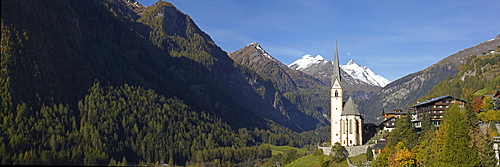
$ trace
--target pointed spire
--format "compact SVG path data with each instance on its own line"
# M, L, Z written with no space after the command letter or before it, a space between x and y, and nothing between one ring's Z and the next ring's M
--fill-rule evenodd
M348 100L344 105L344 110L343 110L341 115L361 115L358 109L357 110L357 105L355 104L353 98L352 100L352 95L351 98L350 96Z
M335 52L333 66L332 83L331 82L332 86L332 88L335 82L335 80L338 80L340 85L341 79L340 70L338 54L338 44L336 39L336 43Z

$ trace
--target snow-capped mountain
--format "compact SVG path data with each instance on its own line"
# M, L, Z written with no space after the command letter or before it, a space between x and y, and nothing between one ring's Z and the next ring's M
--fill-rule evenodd
M304 55L304 56L290 64L289 67L296 70L302 71L311 75L315 75L319 78L329 78L329 73L330 67L333 62L325 60L320 54L315 57L308 54ZM368 67L364 66L358 64L351 59L346 65L340 65L341 70L354 79L360 81L367 83L367 84L379 87L383 87L390 83L387 79L379 75L374 74ZM346 75L342 77L347 77Z
M328 62L320 55L318 55L315 57L309 54L307 54L295 61L289 65L290 68L301 71L313 65L314 64L319 64Z
M382 87L390 83L387 79L380 75L377 75L372 72L368 67L357 64L354 60L351 59L346 65L340 65L340 69L341 68L350 75L354 78L361 80L368 83Z

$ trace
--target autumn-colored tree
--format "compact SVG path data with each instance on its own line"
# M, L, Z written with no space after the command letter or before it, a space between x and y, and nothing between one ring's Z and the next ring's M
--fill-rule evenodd
M382 151L371 164L372 166L377 167L385 167L389 166L389 159L392 157L389 157L393 154L394 150L393 148L389 147L386 146Z
M492 97L488 96L486 97L484 97L481 107L483 110L484 111L488 111L493 109L494 107L494 106L493 102Z
M416 160L414 154L411 153L409 149L406 148L404 143L399 141L395 148L395 152L390 156L389 162L389 166L392 167L410 167L415 166L417 165Z
M471 102L471 105L472 109L476 112L480 112L482 108L483 100L482 101L482 96L476 96L476 98L475 96Z
M431 131L425 133L420 137L420 141L418 145L414 148L415 157L419 166L438 166L439 164L443 148L442 131Z
M490 137L500 136L500 135L496 126L495 122L490 122L489 125L489 127L487 132L489 137L492 138Z
M483 131L478 127L477 126L475 130L471 131L470 135L474 146L477 148L479 154L480 166L495 166L496 162L497 162L493 148L493 143L492 138L491 131L493 131L491 126L490 127L486 133ZM496 128L493 123L489 125L491 125Z

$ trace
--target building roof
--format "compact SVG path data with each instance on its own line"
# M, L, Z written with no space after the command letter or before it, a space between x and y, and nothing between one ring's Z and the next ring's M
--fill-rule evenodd
M406 115L408 113L408 109L406 108L384 108L383 111L383 113L388 114L404 115ZM401 110L401 112L394 112L397 110ZM416 112L410 112L411 114Z
M387 144L388 144L386 140L378 140L380 141L376 141L378 142L372 146L372 149L384 149Z
M443 99L447 98L451 98L465 102L467 101L457 98L456 98L450 95L446 95L444 96L439 97L432 99L428 100L424 102L419 103L411 107L415 107L430 103L431 103L442 100Z
M357 115L361 116L361 115L358 109L357 110L357 105L355 104L353 98L352 100L352 96L350 97L349 97L348 101L344 104L344 108L341 115Z
M331 83L333 88L334 83L335 85L335 80L338 80L339 84L341 84L341 79L340 70L338 54L338 49L337 40L336 42L336 50L334 58L333 66L332 83Z
M392 116L388 118L379 123L379 126L387 122L392 120L393 119L397 119L397 117L396 116Z

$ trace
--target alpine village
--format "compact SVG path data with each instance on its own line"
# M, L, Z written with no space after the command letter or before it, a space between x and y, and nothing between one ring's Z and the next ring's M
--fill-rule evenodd
M133 0L2 0L1 20L0 123L0 165L177 166L229 167L234 166L315 166L319 167L364 166L499 166L500 116L500 35L455 53L420 71L409 74L389 83L386 79L373 84L350 73L347 67L363 67L352 60L346 65L340 65L339 60L351 58L337 54L343 48L342 39L328 45L334 51L328 59L306 55L290 65L285 65L264 50L260 43L251 43L233 52L224 51L185 14L168 2L160 1L146 7Z

